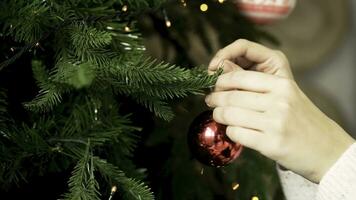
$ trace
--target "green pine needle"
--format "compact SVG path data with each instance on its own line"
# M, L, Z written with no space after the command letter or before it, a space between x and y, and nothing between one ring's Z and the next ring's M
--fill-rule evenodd
M119 192L120 192L124 193L122 195L125 200L154 200L154 197L148 186L147 186L143 183L134 179L126 177L124 173L115 166L109 163L108 163L104 160L97 157L94 157L94 162L95 166L103 177L113 184L117 184L118 189L119 187Z
M84 154L81 159L77 163L74 169L68 183L69 188L69 192L64 195L64 200L99 200L99 190L98 192L99 187L94 175L95 169L94 161L93 160L94 158L91 152L89 141Z

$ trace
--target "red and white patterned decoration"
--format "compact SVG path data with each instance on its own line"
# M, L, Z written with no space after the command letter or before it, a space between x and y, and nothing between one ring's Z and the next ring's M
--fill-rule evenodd
M296 0L235 0L236 5L242 14L252 21L257 24L270 24L276 21L286 18L291 12L294 8L296 3Z

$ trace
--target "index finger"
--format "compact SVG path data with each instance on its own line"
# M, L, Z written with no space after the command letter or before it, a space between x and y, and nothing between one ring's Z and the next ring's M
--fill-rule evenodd
M210 62L208 70L213 71L217 70L218 68L218 63L222 60L227 60L234 61L236 58L241 57L245 58L250 61L253 62L258 63L262 63L266 61L274 55L274 51L273 50L266 47L257 43L253 42L243 39L239 39L229 45L218 51L218 52Z

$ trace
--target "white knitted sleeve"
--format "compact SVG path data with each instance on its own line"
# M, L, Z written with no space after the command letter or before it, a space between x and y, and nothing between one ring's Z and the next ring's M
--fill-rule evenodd
M319 185L319 190L317 196L317 200L356 200L356 143L349 147L337 161L328 171L323 177Z
M281 170L278 166L277 168L280 178L283 190L287 200L356 200L356 143L349 147L332 167L328 171L323 177L319 184L319 185L311 182L304 178L290 171L286 170Z
M309 181L301 176L292 172L293 171L279 169L281 168L277 166L277 170L279 175L283 190L284 194L285 194L286 200L315 200L317 191L318 189L318 185Z

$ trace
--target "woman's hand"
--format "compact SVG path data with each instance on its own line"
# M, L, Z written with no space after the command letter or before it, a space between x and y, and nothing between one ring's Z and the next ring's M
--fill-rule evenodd
M237 141L245 146L256 150L285 167L315 182L319 182L322 177L341 155L354 141L345 131L323 113L307 98L294 81L291 72L288 61L281 52L272 50L258 44L244 40L239 40L219 51L210 64L209 69L212 73L220 67L224 67L224 73L218 79L214 91L206 97L207 106L214 107L213 117L217 122L228 125L227 134L233 141Z

